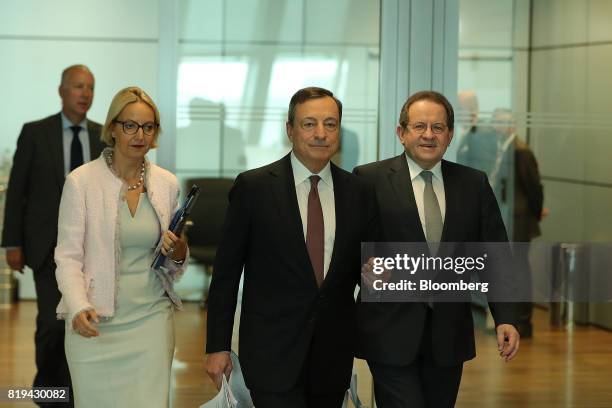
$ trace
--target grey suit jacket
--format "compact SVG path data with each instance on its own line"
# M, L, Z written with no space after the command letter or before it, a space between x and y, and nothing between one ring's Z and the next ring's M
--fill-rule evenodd
M64 163L61 114L59 113L38 121L27 123L23 126L17 144L7 190L2 237L2 247L22 247L26 264L34 270L40 268L47 259L52 258L57 236L57 226L59 206L64 180ZM100 141L101 125L88 120L88 128L91 158L99 157L105 145Z

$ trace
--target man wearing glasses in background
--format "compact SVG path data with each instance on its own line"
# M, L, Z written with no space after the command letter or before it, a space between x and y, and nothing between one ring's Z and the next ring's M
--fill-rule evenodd
M206 369L219 388L223 374L229 377L232 367L229 355L239 282L244 268L244 282L240 323L239 350L246 386L250 389L254 404L257 408L286 407L338 408L350 383L354 351L355 329L354 291L360 274L360 242L373 240L372 228L378 224L373 193L361 180L331 163L330 159L338 151L342 109L340 101L328 90L312 87L297 91L290 100L286 129L293 151L272 164L242 173L237 177L231 192L222 241L217 252L208 303Z
M485 173L441 159L453 137L454 115L453 108L445 97L437 92L424 91L411 95L402 108L396 132L405 150L400 156L355 168L354 173L375 187L380 215L381 242L506 242L507 236L498 206ZM430 407L453 407L456 400L464 362L475 357L475 345L470 303L434 303L430 302L380 303L359 302L357 306L358 338L359 342L357 356L367 360L373 375L377 406L381 408ZM519 336L513 324L516 318L513 304L489 302L496 324L497 340L501 357L506 361L512 360L518 350Z
M6 260L11 269L22 272L25 264L33 270L38 312L36 320L35 346L37 371L34 381L34 387L69 387L71 383L64 351L64 321L56 319L56 308L61 297L55 276L54 249L56 245L59 204L66 175L75 168L100 155L104 145L100 140L101 125L85 118L91 106L94 93L94 78L89 68L83 65L72 65L62 72L59 93L62 103L61 112L41 120L25 124L18 139L7 190L2 238L2 245L6 250ZM57 406L66 407L66 403L57 402ZM52 402L42 406L54 406Z

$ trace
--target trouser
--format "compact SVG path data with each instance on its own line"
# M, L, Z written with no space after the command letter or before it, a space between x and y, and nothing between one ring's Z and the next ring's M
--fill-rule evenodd
M313 369L311 362L312 347L305 361L296 385L288 391L280 393L276 392L255 392L251 391L251 395L255 407L260 408L341 408L346 389L343 389L322 394L313 391L315 385L317 380L317 369Z
M70 375L64 349L65 321L57 319L56 309L61 297L55 276L56 265L50 256L41 267L34 271L34 280L37 299L37 307L38 311L36 320L35 347L37 372L33 382L33 387L71 387ZM65 408L73 406L72 399L72 392L70 392L70 403L37 403L42 407L60 407Z
M453 407L456 401L462 373L463 363L455 366L441 366L436 363L432 350L432 312L428 307L425 325L417 356L413 362L404 366L396 366L367 361L373 376L376 402L378 408L440 408Z

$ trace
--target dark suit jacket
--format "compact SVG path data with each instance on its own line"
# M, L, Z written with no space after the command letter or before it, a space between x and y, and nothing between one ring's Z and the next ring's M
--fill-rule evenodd
M347 390L350 380L354 350L354 291L360 277L360 242L369 240L370 227L377 225L373 193L362 180L332 164L336 218L335 242L328 272L322 286L318 289L305 243L290 159L289 155L267 166L240 174L232 187L222 241L216 256L208 303L207 340L207 353L230 350L234 315L240 278L244 266L244 280L239 339L239 355L247 386L253 391L282 392L294 387L310 349L310 361L320 380L312 387L321 392Z
M19 137L10 175L6 200L2 241L3 247L20 246L24 252L25 263L36 271L52 253L56 243L59 206L64 180L64 163L61 114L59 113L41 120L24 124ZM91 157L93 159L99 156L104 146L100 139L101 125L88 120L88 128Z
M446 242L492 242L507 241L507 236L498 205L485 174L472 168L443 160L442 165L446 204L446 211L441 241ZM418 351L428 305L421 303L359 303L358 310L359 341L357 356L368 360L391 365L406 365L414 360ZM392 242L426 242L419 216L406 159L404 153L393 158L355 168L354 173L375 187L381 222L381 241ZM455 365L475 357L474 333L470 302L460 303L436 303L432 313L432 324L433 352L439 365ZM489 304L496 323L514 323L514 307L508 303Z
M514 159L515 172L514 199L514 215L513 230L514 228L513 241L527 242L540 235L540 229L539 224L543 207L543 187L541 183L540 178L537 161L533 153L527 144L517 138L515 142Z

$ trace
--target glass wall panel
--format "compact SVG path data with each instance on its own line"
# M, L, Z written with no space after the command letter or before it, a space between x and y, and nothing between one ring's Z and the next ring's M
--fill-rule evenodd
M499 119L501 110L512 110L513 71L515 66L513 55L514 0L506 0L491 2L480 0L462 0L460 8L460 18L458 76L458 124L456 137L458 162L486 172L498 200L507 229L512 228L513 194L513 145L510 141L507 127L495 126L494 119Z
M179 60L178 65L177 124L178 130L176 160L178 177L209 176L235 177L239 172L264 165L280 158L291 149L285 133L285 124L289 100L295 91L305 86L320 86L330 89L343 103L342 149L334 161L350 171L355 165L376 160L378 87L379 29L379 1L359 0L360 8L348 1L324 2L298 0L264 1L231 0L227 2L181 2ZM201 15L201 25L195 15Z
M596 0L575 1L569 0L503 0L492 2L481 0L461 0L459 79L459 144L458 161L462 160L461 152L470 136L479 133L478 142L469 146L473 154L464 163L487 171L501 206L508 229L515 240L535 239L556 243L584 243L612 240L612 214L609 210L612 191L612 170L609 157L612 150L612 84L608 68L612 62L612 31L609 23L612 13L611 2ZM532 207L530 213L541 220L531 223L540 229L525 237L517 227L526 206L520 202L521 168L517 151L504 151L501 146L511 138L520 142L521 149L529 148L537 161L544 197L543 212L537 215ZM609 304L591 304L587 321L612 328L612 309ZM499 190L489 166L492 162L507 170L506 188ZM502 132L507 123L494 122L496 108L509 109L513 132ZM511 143L518 150L519 144Z

